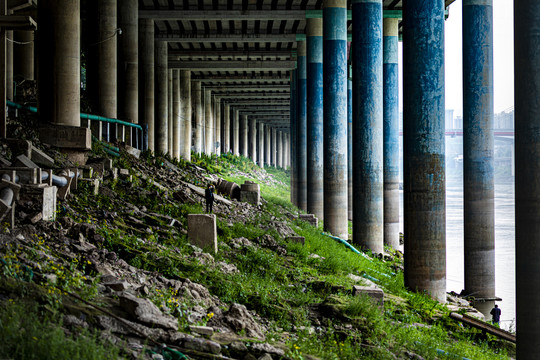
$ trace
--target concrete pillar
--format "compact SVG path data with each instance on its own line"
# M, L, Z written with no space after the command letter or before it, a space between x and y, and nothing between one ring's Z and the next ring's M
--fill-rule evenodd
M270 126L266 123L265 130L265 165L267 166L271 166L271 130Z
M174 118L173 95L173 70L168 68L168 88L167 93L168 103L167 101L168 107L168 115L167 130L168 128L167 135L167 152L173 156L173 131L174 133L173 126Z
M464 105L463 120L464 218L464 256L465 294L478 298L495 298L495 243L494 220L494 147L493 124L494 119L493 86L493 12L492 1L471 0L463 2L463 91ZM494 304L493 300L485 302L475 302L475 307L488 316Z
M347 175L348 183L348 218L351 222L353 219L353 155L353 109L353 99L352 90L353 86L351 68L349 71L349 77L347 81L347 122L348 164L348 177Z
M215 142L217 146L215 147L215 151L218 156L221 154L222 148L222 138L221 134L222 124L221 101L221 98L216 97L215 100L215 133L214 131L215 137Z
M231 122L230 115L231 111L230 108L230 104L224 104L223 115L223 137L222 141L223 141L222 149L223 153L228 153L231 148L230 140L231 136Z
M194 114L195 121L194 138L194 152L200 154L203 152L203 119L204 115L203 111L202 96L203 95L202 90L201 81L194 81L192 87L192 107Z
M323 51L322 47L323 43L322 33L323 29L323 22L322 18L311 18L306 20L307 22L307 135L307 213L315 214L318 219L323 220L324 218L323 206L324 202L323 191L324 186L323 177L323 76Z
M325 230L334 235L347 239L348 235L347 208L347 116L346 112L347 100L347 0L323 0L323 61L324 137L324 221Z
M240 149L241 155L247 158L249 156L248 139L249 126L248 123L248 116L246 115L241 115L240 118Z
M192 133L192 110L191 87L191 71L187 70L180 70L180 88L181 104L180 129L182 138L181 157L185 160L191 162Z
M265 127L263 122L259 122L258 125L258 163L261 168L264 168L265 142L264 143L265 138Z
M179 159L181 154L181 120L180 79L180 70L174 68L173 73L173 123L172 156L177 159Z
M383 33L382 0L354 0L352 6L353 28L353 43L351 47L353 62L353 128L353 242L363 249L368 249L375 253L380 253L384 252L383 240L384 236L383 229L383 125Z
M122 35L118 37L118 117L122 120L137 124L139 122L138 103L139 90L138 67L138 0L118 0L118 26L122 31ZM137 145L136 130L125 129L128 131L127 136L127 143L133 146Z
M16 81L27 80L34 80L34 31L14 31L13 34L15 42L14 45L13 73Z
M14 79L13 75L14 69L13 63L14 57L14 50L13 41L7 41L6 48L6 99L12 101L14 100ZM13 40L13 30L6 30L6 37L11 40Z
M284 167L286 170L290 165L290 135L289 133L285 133L285 139L284 150L285 154Z
M517 344L517 356L521 359L535 359L540 357L540 349L538 341L540 337L540 329L536 321L536 314L540 314L538 306L540 299L540 250L538 245L540 241L540 154L540 99L537 95L540 91L540 56L538 49L540 38L538 27L540 16L540 2L531 0L515 1L514 7L515 85L515 191L516 203L515 208L516 230L516 306L518 339Z
M148 126L148 149L155 152L155 116L154 112L155 106L154 87L155 89L154 74L154 21L151 19L138 19L139 29L139 44L140 48L139 57L139 62L141 65L139 69L139 82L141 86L139 93L139 113L141 117L140 121Z
M399 103L398 50L398 25L399 19L391 18L385 18L383 22L383 40L384 52L383 56L384 98L384 128L383 126L384 152L384 244L395 249L399 248L399 129Z
M157 41L155 44L155 97L156 104L155 111L155 137L156 153L162 153L164 154L168 152L168 43L164 41Z
M407 6L403 8L403 43L404 73L403 77L404 101L404 189L405 285L413 290L424 291L443 303L446 299L445 205L445 146L444 55L444 1L408 0Z
M277 131L277 167L282 168L283 168L283 135L282 131Z
M233 114L233 118L234 122L233 127L233 151L234 155L239 156L240 154L240 122L239 113L237 109L234 109Z
M277 131L275 127L272 127L272 166L276 167L278 166L277 157L278 146L277 145Z
M290 73L290 120L291 138L295 140L291 144L291 171L290 176L291 202L296 205L298 204L298 193L297 189L298 185L297 182L298 178L297 145L297 120L296 122L297 114L297 70L293 69ZM277 166L277 160L274 161L274 166ZM276 150L277 152L277 145Z
M255 119L250 119L249 122L249 154L251 159L255 164L257 160L257 123Z
M211 90L204 90L204 133L205 131L204 137L205 141L204 148L206 154L213 154L213 118L212 99Z
M117 34L117 0L98 0L97 4L98 8L98 19L97 23L98 29L98 39L99 43L96 46L98 54L98 83L97 114L110 118L117 118ZM102 123L102 135L106 141L116 141L117 131L117 124Z
M81 29L80 12L80 1L64 0L41 0L38 4L38 10L40 22L40 29L38 33L39 68L38 75L38 104L40 117L57 125L80 127L80 33Z
M296 156L297 162L297 194L298 208L305 211L307 210L307 123L307 110L306 106L307 90L306 50L306 41L299 41L297 44L298 48L297 53L297 111L296 124L297 132L296 136L297 144L297 152Z

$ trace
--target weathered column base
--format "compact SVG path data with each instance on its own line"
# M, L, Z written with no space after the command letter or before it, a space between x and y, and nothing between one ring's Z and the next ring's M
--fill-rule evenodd
M91 133L90 129L81 127L67 126L49 124L47 127L40 129L39 133L40 141L53 147L58 148L61 152L65 154L70 161L75 162L81 165L85 164L88 158L87 152L91 150Z

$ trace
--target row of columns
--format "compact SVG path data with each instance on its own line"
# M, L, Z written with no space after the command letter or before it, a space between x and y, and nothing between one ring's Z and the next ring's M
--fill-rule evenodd
M306 42L298 42L298 65L291 77L291 136L297 141L291 143L292 179L292 201L301 209L315 214L324 221L325 230L344 238L348 237L347 219L352 219L353 243L380 254L386 245L397 248L399 244L399 169L398 54L398 19L383 19L382 0L353 0L352 5L352 71L348 74L346 0L328 0L323 3L323 19L307 19ZM443 302L446 297L444 115L444 2L409 1L403 9L404 67L404 192L405 282L409 288L425 291ZM493 152L492 3L485 0L464 1L464 56L465 250L465 291L477 298L494 299ZM487 301L485 307L491 307L493 302Z

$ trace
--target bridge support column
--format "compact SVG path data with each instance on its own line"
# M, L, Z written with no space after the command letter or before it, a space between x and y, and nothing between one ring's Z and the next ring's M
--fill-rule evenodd
M464 225L465 293L472 295L476 298L495 298L495 244L494 221L494 149L493 126L494 117L493 90L493 8L490 0L468 0L463 3L463 85L464 111L463 115L464 127L463 147L464 151ZM494 301L475 302L475 306L488 317Z
M405 285L414 291L425 291L440 302L446 302L445 202L445 137L444 64L444 1L408 0L403 10L404 46L403 56L404 60L404 187Z
M280 129L277 133L277 165L279 168L283 168L283 133Z
M174 133L173 128L174 116L173 93L173 85L174 79L173 69L168 69L168 84L167 99L168 108L167 137L167 148L168 148L167 152L171 155L173 154L173 141Z
M12 41L7 41L6 48L6 61L5 65L6 75L6 99L12 101L14 100L14 84L13 86L14 77L13 79L14 73L14 47ZM6 38L13 40L13 36L14 30L6 30ZM11 10L7 12L12 13Z
M384 253L383 238L383 78L382 0L353 0L352 8L353 26L353 44L352 48L353 68L353 124L353 242L364 249L368 249L375 253Z
M203 152L203 116L204 118L202 99L202 86L201 81L194 81L192 84L192 110L194 113L195 120L194 139L194 149L195 153L200 154Z
M320 220L324 220L324 214L323 207L324 201L323 190L324 186L323 177L323 88L323 58L323 22L322 18L308 18L307 23L307 134L307 212L316 215Z
M255 164L257 161L257 122L256 120L252 118L253 119L249 119L249 154L251 159Z
M223 153L228 153L231 148L230 144L231 130L230 132L231 127L230 110L230 105L228 104L224 104L223 115L223 140L222 138L223 143L222 150L223 148Z
M271 129L270 127L267 123L265 126L265 166L271 166Z
M34 80L34 31L14 31L14 40L18 42L14 44L14 58L13 65L14 67L13 72L16 79L20 81L20 79L29 80Z
M540 357L540 349L538 342L540 331L536 319L540 312L538 305L540 298L540 249L540 178L540 99L537 95L540 91L540 55L538 51L540 36L538 29L540 18L540 2L532 0L515 1L514 10L515 38L514 36L515 52L515 158L516 185L515 189L516 203L516 289L517 331L518 336L517 347L517 358L522 359L535 359Z
M240 117L238 109L234 109L233 114L233 119L234 123L233 130L233 141L234 155L239 156L240 154Z
M349 68L349 77L347 81L347 134L348 142L347 140L348 148L348 218L351 222L353 219L353 154L352 150L353 146L353 96L352 91L353 87L352 76L352 69Z
M384 37L384 62L383 66L384 80L384 184L384 244L396 249L400 246L399 239L399 102L398 45L398 19L390 18L386 18L383 25Z
M139 29L139 43L140 47L139 60L141 67L139 73L139 80L141 87L139 94L139 113L142 117L142 123L148 125L148 149L155 152L155 144L154 140L155 128L155 115L154 110L155 106L154 89L155 85L154 78L154 21L151 19L138 19Z
M273 127L272 130L272 164L275 168L278 166L277 159L277 148L278 150L277 141L277 131L275 127Z
M182 145L180 154L183 159L191 163L192 132L192 110L191 87L191 71L187 70L180 70L180 89L181 103L180 128L182 140Z
M139 90L138 81L138 2L137 0L118 0L118 28L122 29L122 35L118 37L118 117L122 120L136 124L139 122L138 103ZM136 130L128 128L122 135L121 138L127 137L127 142L129 145L136 146L138 142Z
M297 89L296 102L297 106L296 110L297 114L296 119L296 137L297 151L296 155L297 167L297 194L298 208L305 211L307 210L307 109L306 105L307 91L306 49L306 41L299 41L297 44L298 49L297 56ZM284 166L283 162L282 167Z
M215 122L214 140L215 144L214 146L215 152L218 156L221 154L222 150L222 140L221 131L222 125L221 98L216 97L214 101L215 119L214 124Z
M99 115L111 118L117 118L117 24L117 0L98 0L97 4L98 8L98 40L100 42L96 45L98 53L98 107L97 111ZM102 135L106 141L112 141L116 140L117 134L117 124L103 123Z
M297 153L298 149L297 142L297 105L298 107L297 98L297 70L293 69L291 72L290 81L290 121L291 137L293 140L291 143L291 175L290 179L291 197L291 201L294 205L298 205L298 168ZM274 166L277 166L277 160L274 161ZM274 138L277 143L277 139L275 136Z
M241 150L241 155L247 158L249 157L249 144L248 137L249 129L248 116L246 115L241 115L240 118L241 125L240 128L240 133L241 137L240 142L241 147L240 152Z
M156 153L162 153L164 154L168 152L168 70L168 46L167 42L161 41L155 42L155 92L156 90L155 98L156 102L155 115L155 137Z
M347 206L347 106L347 0L323 0L323 57L324 111L324 224L325 230L337 236L348 239Z
M204 115L205 113L204 120L204 132L205 146L204 144L205 153L209 155L213 153L213 111L211 90L204 90Z
M172 156L176 159L180 159L181 145L181 106L180 83L180 70L176 69L173 69L173 127L172 150Z
M262 168L264 168L265 142L264 144L265 134L265 128L264 123L260 121L258 124L258 165Z

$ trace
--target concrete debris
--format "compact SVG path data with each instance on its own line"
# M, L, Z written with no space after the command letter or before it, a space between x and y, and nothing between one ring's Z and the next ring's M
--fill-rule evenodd
M235 303L230 306L228 311L224 315L224 321L236 332L245 331L247 336L259 339L265 339L264 330L254 318L244 305Z
M172 316L163 314L159 308L148 299L137 298L136 296L127 292L124 292L119 295L120 306L138 321L151 326L155 326L166 329L178 330L178 324L176 319Z

